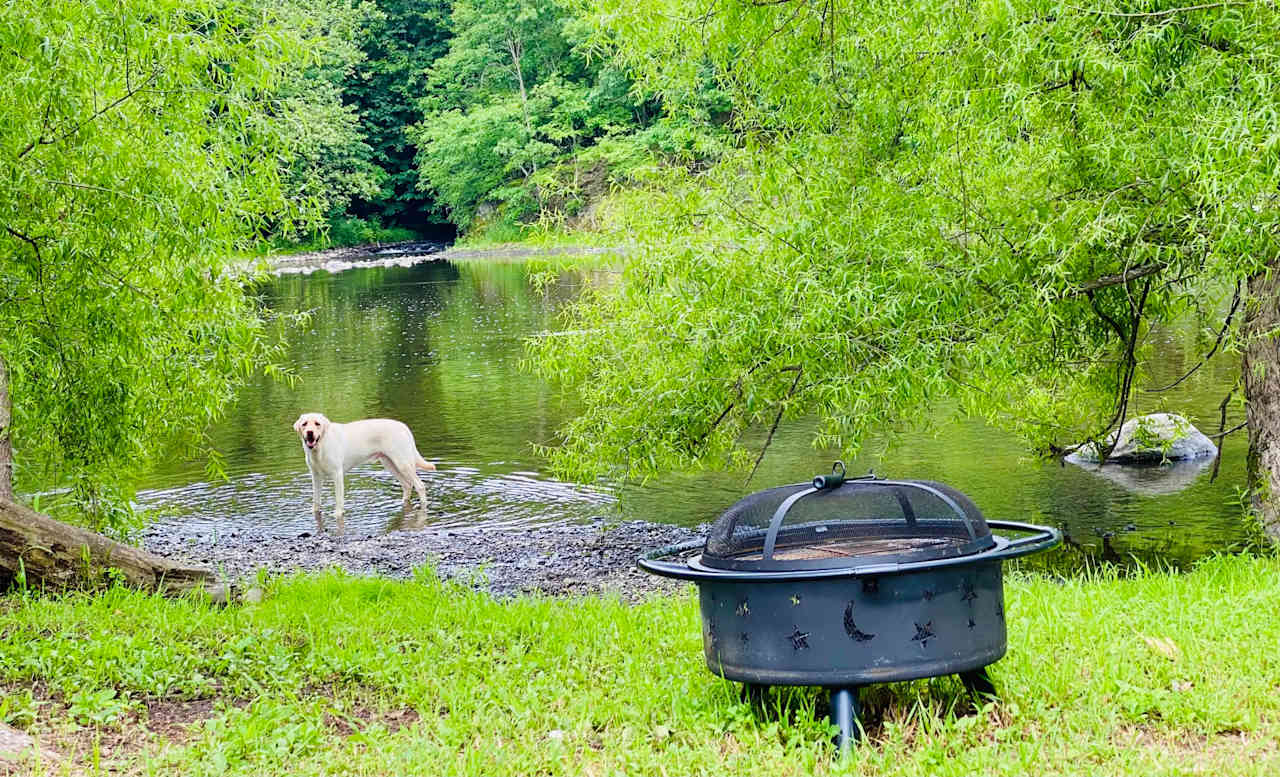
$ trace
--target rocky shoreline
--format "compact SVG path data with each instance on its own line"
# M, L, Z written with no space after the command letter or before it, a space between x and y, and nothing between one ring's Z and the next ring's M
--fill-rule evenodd
M170 524L153 525L142 533L141 545L156 555L202 564L218 571L225 580L251 583L261 569L271 575L339 568L352 575L410 579L424 565L444 579L460 579L500 597L531 593L557 596L614 595L631 602L655 593L682 591L684 584L645 573L636 567L636 559L642 552L705 536L704 530L633 521L619 524L560 525L514 528L463 528L402 530L384 534L339 535L329 532L305 532L285 537L267 530L220 533Z

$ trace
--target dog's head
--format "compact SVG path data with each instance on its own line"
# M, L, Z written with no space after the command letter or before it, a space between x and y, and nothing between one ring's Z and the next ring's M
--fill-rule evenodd
M295 421L294 428L300 437L305 447L309 449L314 449L329 428L330 420L321 413L304 413Z

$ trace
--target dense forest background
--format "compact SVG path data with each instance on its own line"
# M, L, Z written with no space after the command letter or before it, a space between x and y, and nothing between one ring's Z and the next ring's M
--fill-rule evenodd
M729 102L708 77L686 97L678 119L664 110L664 100L641 91L605 53L589 44L589 27L566 3L523 0L294 0L310 23L326 27L331 43L317 58L300 87L311 100L310 111L295 110L299 122L309 126L291 183L297 195L320 207L324 225L311 224L300 233L277 236L288 242L351 244L398 238L449 236L460 230L497 240L519 238L528 225L540 219L579 221L590 216L591 205L612 186L631 182L657 164L696 165L715 157L722 143Z

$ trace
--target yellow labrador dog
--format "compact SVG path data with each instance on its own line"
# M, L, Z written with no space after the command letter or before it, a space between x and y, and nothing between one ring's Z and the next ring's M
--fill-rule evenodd
M395 475L402 485L404 506L409 507L412 491L416 490L422 506L426 504L425 487L415 470L433 471L437 468L418 453L412 431L403 422L387 419L366 419L344 424L333 422L320 413L303 413L293 426L301 439L313 486L313 510L317 523L321 525L321 481L325 476L333 481L336 501L334 516L341 526L344 509L344 473L354 467L375 457Z

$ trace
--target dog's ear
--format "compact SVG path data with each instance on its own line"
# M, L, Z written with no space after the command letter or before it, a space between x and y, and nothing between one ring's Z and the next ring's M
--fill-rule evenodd
M320 427L317 435L317 439L323 437L330 425L330 421L325 415L318 415L317 421Z
M295 433L301 434L301 427L303 423L304 416L300 416L293 425Z

